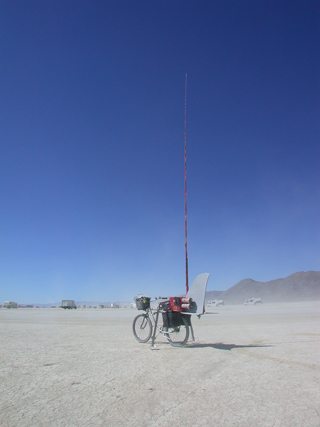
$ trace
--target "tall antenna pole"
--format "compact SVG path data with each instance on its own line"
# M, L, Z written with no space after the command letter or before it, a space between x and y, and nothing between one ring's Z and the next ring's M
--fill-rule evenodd
M189 289L188 280L188 264L187 243L187 167L186 146L186 124L187 102L187 74L186 72L185 79L185 122L184 143L184 155L185 177L185 249L186 271L186 292L187 294Z

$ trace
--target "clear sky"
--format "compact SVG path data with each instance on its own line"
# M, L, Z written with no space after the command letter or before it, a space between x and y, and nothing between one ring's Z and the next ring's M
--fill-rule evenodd
M319 183L320 137L320 3L316 1L249 0L171 1L116 1L88 0L22 1L2 0L0 6L0 79L0 301L13 300L22 303L59 301L63 298L94 301L131 300L137 293L176 295L185 291L184 212L184 104L185 74L188 73L187 117L188 225L189 282L202 272L210 273L208 290L225 290L245 278L263 281L284 277L297 271L320 270Z

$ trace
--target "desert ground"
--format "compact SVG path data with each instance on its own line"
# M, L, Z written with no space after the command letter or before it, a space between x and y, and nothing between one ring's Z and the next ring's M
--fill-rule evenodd
M132 321L139 311L132 309L80 309L76 310L50 309L0 309L0 426L170 426L174 425L197 426L320 426L320 302L301 302L207 308L210 313L192 320L197 341L182 348L173 348L162 336L157 339L157 350L150 351L150 343L140 345L132 335Z

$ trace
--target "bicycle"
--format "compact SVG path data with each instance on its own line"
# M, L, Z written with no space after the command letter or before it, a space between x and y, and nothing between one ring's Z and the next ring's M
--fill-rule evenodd
M189 336L189 326L194 340L192 325L191 324L191 316L181 313L174 313L172 324L168 324L168 326L159 326L159 314L168 313L167 304L168 306L168 298L160 297L152 300L148 297L136 297L135 299L138 310L144 310L145 312L136 316L133 322L132 328L134 337L141 343L147 343L152 336L152 343L151 348L155 348L154 344L156 339L160 334L165 337L172 346L177 347L183 346L188 342ZM151 307L150 303L155 301L158 299L165 300L167 301L161 301L155 309Z

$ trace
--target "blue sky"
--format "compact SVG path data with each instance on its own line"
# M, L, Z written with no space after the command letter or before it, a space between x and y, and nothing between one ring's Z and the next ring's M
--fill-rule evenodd
M0 140L0 294L2 300L15 300L21 303L58 301L63 298L106 301L129 300L138 293L176 295L185 291L184 214L184 102L185 74L188 73L187 116L189 282L199 273L210 272L208 289L225 290L247 277L264 281L286 276L297 271L319 270L320 216L319 160L320 66L320 4L315 1L130 1L3 1L0 6L1 101Z

